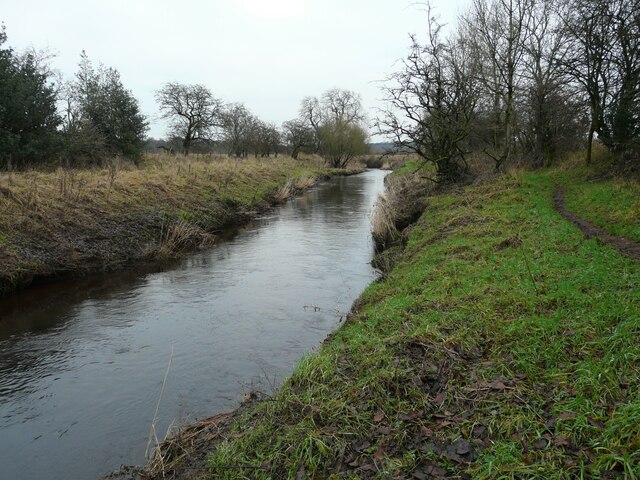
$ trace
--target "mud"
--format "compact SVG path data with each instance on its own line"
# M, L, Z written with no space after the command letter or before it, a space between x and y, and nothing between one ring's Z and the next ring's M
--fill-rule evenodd
M553 201L554 207L562 216L580 229L588 239L597 238L605 244L610 245L618 249L622 255L636 260L640 260L640 244L629 239L609 234L606 230L587 220L582 219L577 215L566 208L565 199L565 191L561 188L557 188L553 194Z

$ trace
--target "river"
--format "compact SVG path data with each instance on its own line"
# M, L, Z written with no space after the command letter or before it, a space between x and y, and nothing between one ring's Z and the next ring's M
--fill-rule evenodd
M370 236L370 217L375 200L383 190L384 171L371 170L357 176L332 178L217 242L214 247L163 267L142 266L122 272L36 286L0 301L0 478L68 480L98 478L122 464L143 464L146 445L167 366L171 361L156 423L157 434L162 437L170 425L187 422L238 406L243 393L254 389L268 392L290 374L301 356L314 350L331 331L335 330L352 303L376 275L370 264L373 248Z

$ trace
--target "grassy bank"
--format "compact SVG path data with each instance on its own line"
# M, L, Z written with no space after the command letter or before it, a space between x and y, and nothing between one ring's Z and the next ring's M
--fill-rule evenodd
M597 182L586 179L571 185L567 190L567 205L571 210L584 213L585 218L604 228L613 235L621 236L640 242L640 185L637 181L618 179Z
M318 178L339 173L323 167L319 160L295 161L291 158L239 159L194 156L187 158L164 155L148 155L140 167L124 163L101 169L41 171L0 173L0 295L39 279L118 268L139 260L152 260L199 248L212 242L214 233L228 226L244 222L256 213L312 185Z
M640 477L640 264L596 240L588 240L553 209L552 192L571 177L571 171L556 170L503 176L457 193L429 197L425 213L407 236L404 253L388 276L367 288L346 324L327 340L318 354L304 358L279 392L248 411L223 434L224 440L213 449L201 478L394 478L636 478Z

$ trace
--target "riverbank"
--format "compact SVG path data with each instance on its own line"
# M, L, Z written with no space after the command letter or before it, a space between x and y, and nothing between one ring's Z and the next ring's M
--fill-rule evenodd
M192 156L187 158L164 155L148 155L139 167L124 163L102 169L42 171L0 173L0 296L33 283L66 276L76 276L91 272L115 270L140 261L151 261L171 257L202 248L213 243L216 233L228 227L244 223L260 212L313 185L319 179L338 174L356 173L363 170L359 166L345 172L326 168L317 160L296 160L286 157L263 159L232 159L224 157Z
M202 478L568 478L637 478L640 474L640 345L640 264L598 238L589 239L554 208L554 191L564 187L566 204L577 216L593 220L612 233L637 231L637 218L628 212L639 207L640 185L615 179L593 183L593 170L574 167L505 175L479 185L427 197L424 215L402 236L403 249L392 269L364 292L344 326L326 341L318 354L305 357L279 391L243 414L219 434L205 468L199 472ZM167 470L153 473L181 478L181 464L189 460L166 457ZM604 203L608 192L623 192L619 202Z

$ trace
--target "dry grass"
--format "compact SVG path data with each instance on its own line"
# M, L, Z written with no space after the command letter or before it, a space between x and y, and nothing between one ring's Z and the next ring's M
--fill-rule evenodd
M192 478L198 472L203 470L206 465L206 459L211 447L217 443L226 439L230 421L237 416L237 412L230 412L215 415L188 425L167 434L167 438L156 447L150 460L144 472L144 478Z
M311 174L304 174L300 177L296 178L291 178L274 194L274 200L278 203L282 202L291 197L315 185L318 180L318 176Z
M198 249L212 245L215 241L216 236L207 232L197 225L192 224L182 219L177 220L162 231L160 244L154 254L159 258L168 258L179 252L191 249Z
M316 177L330 173L319 159L294 160L288 157L260 159L238 159L212 155L173 156L166 154L149 154L138 167L116 159L106 167L80 170L59 168L53 171L0 172L0 294L30 282L34 278L90 270L115 268L138 259L172 255L179 251L209 244L213 233L231 224L241 222L267 206L312 184Z
M372 235L378 252L387 249L400 241L402 237L402 230L414 222L424 210L425 206L426 191L433 188L432 184L414 172L406 173L387 177L385 193L377 201L372 220Z

